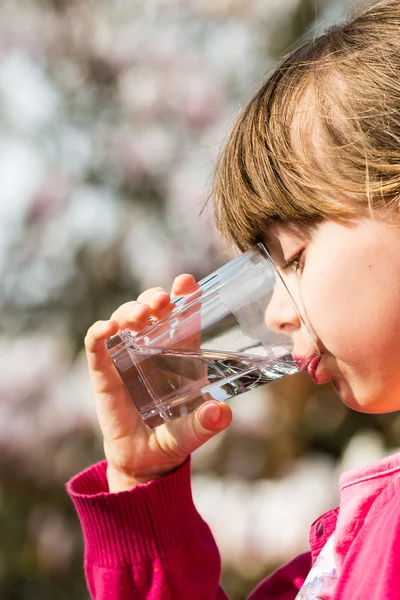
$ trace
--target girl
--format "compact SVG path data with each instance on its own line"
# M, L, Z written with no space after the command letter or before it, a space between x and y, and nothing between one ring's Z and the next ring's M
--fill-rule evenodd
M219 164L214 191L216 217L221 233L243 251L262 239L306 312L322 358L311 374L317 383L331 381L342 401L358 411L383 414L400 408L400 1L386 0L364 10L349 22L331 29L291 53L254 97L238 119ZM132 406L104 346L105 339L125 327L139 332L150 316L160 318L171 310L171 297L191 293L197 285L191 275L182 275L175 280L170 294L157 287L117 309L109 321L94 323L86 337L87 357L104 444L106 460L77 475L67 486L82 523L85 540L85 570L92 599L223 600L227 597L219 586L220 560L211 532L194 507L190 487L190 453L231 423L230 406L209 401L195 413L149 432ZM338 599L343 600L389 600L400 599L400 453L367 467L342 475L340 507L322 516L310 528L310 550L268 577L250 596L251 600ZM270 324L293 335L294 346L301 351L304 331L291 305L282 298L277 298Z

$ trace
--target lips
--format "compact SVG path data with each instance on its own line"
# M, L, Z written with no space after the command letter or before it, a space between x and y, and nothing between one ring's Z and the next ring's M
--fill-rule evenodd
M308 375L312 378L315 383L318 383L317 378L317 369L322 357L321 355L317 355L310 358L309 357L303 358L293 355L293 357L297 364L299 369L308 373Z
M315 383L319 383L318 382L316 374L318 367L319 364L321 360L321 355L319 355L310 360L307 367L307 372L311 378L312 378Z

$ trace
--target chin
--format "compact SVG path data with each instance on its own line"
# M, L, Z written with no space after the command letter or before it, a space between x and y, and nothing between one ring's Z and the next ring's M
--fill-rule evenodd
M393 400L396 396L393 392L388 399L385 398L388 394L383 391L372 394L367 390L362 388L354 391L348 383L349 382L342 382L339 384L332 382L333 387L344 404L355 411L367 414L378 414L394 412L400 410L400 400L396 406L393 405Z

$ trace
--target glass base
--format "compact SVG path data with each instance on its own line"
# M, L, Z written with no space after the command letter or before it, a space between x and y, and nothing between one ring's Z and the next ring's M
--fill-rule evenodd
M185 400L180 399L178 403L160 406L153 408L152 410L145 413L141 413L140 415L144 423L149 429L153 429L165 423L173 421L194 411L207 401L214 399L208 394L204 394L200 395L197 395L193 398L189 398Z

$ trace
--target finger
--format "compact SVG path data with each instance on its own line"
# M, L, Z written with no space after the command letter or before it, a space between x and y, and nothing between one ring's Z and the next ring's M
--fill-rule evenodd
M158 296L156 295L167 295L169 299L169 294L161 287L155 287L147 290L143 292L138 296L137 301L143 304L145 304L150 305L152 300Z
M224 402L209 401L202 406L194 415L194 428L199 438L200 439L204 439L205 441L217 433L227 428L231 424L232 418L232 411L230 406Z
M195 290L198 286L194 277L190 274L181 274L174 279L172 286L171 297L174 297L182 295L186 295L191 292ZM155 297L158 293L162 294L167 292L161 287L153 287L141 293L137 299L137 301L146 304L150 305L151 299Z
M172 286L171 295L171 299L175 299L184 297L188 298L181 303L171 302L156 315L158 319L162 319L172 313L177 306L182 307L194 298L194 294L196 290L200 290L200 287L193 276L189 274L183 274L175 278ZM190 315L186 311L183 316L184 320Z
M170 314L176 307L175 303L171 302L171 299L190 294L199 287L194 277L189 274L183 274L174 279L170 296L162 287L153 287L139 295L138 302L148 305L151 309L151 316L156 319L162 319Z
M148 290L139 296L138 301L150 307L151 313L150 312L151 317L158 319L162 318L167 315L172 311L175 306L171 301L170 295L161 288L152 288L154 289Z
M95 392L106 392L110 389L121 386L121 380L115 368L106 348L105 343L106 339L116 334L119 327L116 321L110 320L108 321L99 321L90 327L85 337L84 341L89 371L93 386Z
M120 306L111 316L111 320L118 322L120 330L128 328L134 331L140 331L148 324L148 320L152 313L151 308L147 305L134 301L130 301Z
M184 455L188 455L201 446L207 441L228 427L232 420L232 411L228 403L212 401L207 402L203 405L195 412L180 418L168 424L163 432L159 432L167 437L159 440L161 446L166 445Z
M142 422L132 400L129 396L105 345L106 339L116 334L119 326L117 321L99 321L90 328L85 338L85 345L97 416L104 440L121 439L129 435L134 435L139 427L147 436L147 431Z
M171 296L162 288L158 287L151 288L140 294L136 302L130 302L123 305L111 316L120 322L120 329L126 328L136 332L140 332L149 325L149 317L156 320L162 320L170 315L176 308L176 304L171 301L171 297L180 297L184 295L192 294L199 286L194 277L189 274L183 274L174 279ZM157 330L158 337L169 331L169 325L167 322L162 328ZM186 332L188 325L181 332L180 338L185 337L189 334L192 334L193 327L190 327L190 331ZM141 312L139 315L140 306L147 306L151 309L149 313ZM185 313L185 319L190 313ZM131 315L135 312L135 318ZM168 340L168 346L170 346L170 340Z
M198 289L199 285L196 281L193 275L189 274L182 274L177 277L174 280L171 291L171 297L174 298L180 296L191 294L193 292Z
M185 290L196 289L186 296L178 295L179 299L179 303L170 302L163 308L152 311L152 317L157 320L161 321L166 320L157 326L157 334L160 342L160 337L170 331L171 327L171 322L166 318L175 313L176 318L174 326L174 339L169 337L164 341L168 347L174 347L177 343L179 347L196 348L198 345L200 326L200 312L201 306L198 302L193 304L192 301L201 295L201 290L197 283L193 280L186 286Z

